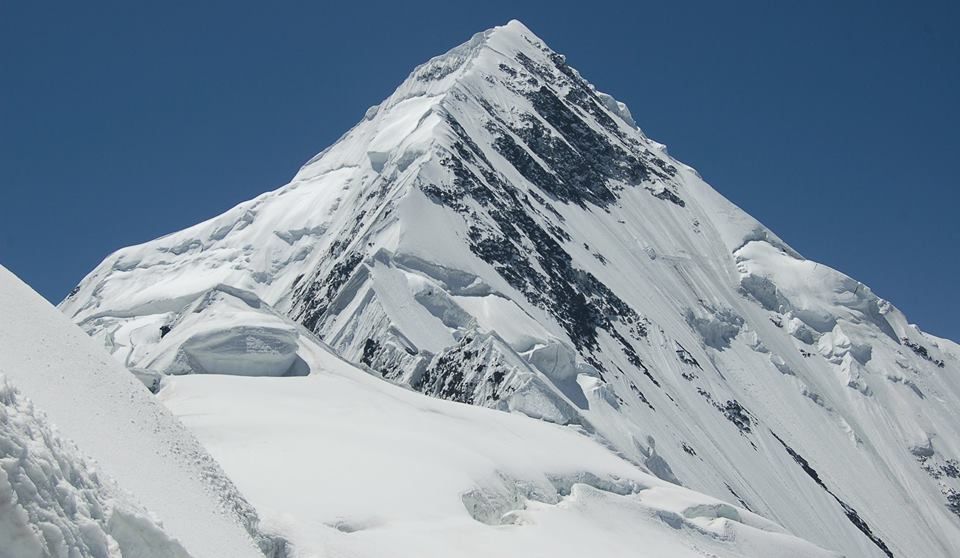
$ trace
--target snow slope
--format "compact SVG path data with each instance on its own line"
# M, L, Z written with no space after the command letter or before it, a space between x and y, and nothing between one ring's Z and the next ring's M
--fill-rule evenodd
M49 556L190 558L185 549L165 532L160 524L109 479L102 478L97 469L74 445L60 438L42 414L0 375L0 558L39 558Z
M775 524L748 511L657 479L611 453L608 449L568 429L519 416L433 399L388 384L323 351L316 351L316 375L294 378L254 378L224 375L188 375L167 379L159 398L195 432L260 511L266 524L292 542L293 556L370 557L524 556L557 558L591 556L818 556L837 556L793 536Z
M14 545L0 544L0 556L9 551L11 556L111 556L109 534L127 557L152 555L136 545L152 547L156 556L183 557L262 557L244 526L256 534L257 515L198 442L128 371L112 359L99 345L7 270L0 266L0 374L6 377L0 395L3 405L0 421L0 495L0 543L16 537L22 547L15 552L6 550ZM42 534L48 552L36 552L38 540L31 540L29 533ZM163 531L159 529L144 509L162 521ZM264 538L264 547L270 549L271 541ZM45 414L36 414L33 404Z
M960 380L960 346L924 333L891 304L849 276L806 259L641 132L627 107L597 90L521 23L515 21L483 33L423 65L343 137L304 165L290 183L193 227L114 253L87 276L61 305L62 310L155 388L159 373L231 372L242 375L295 376L312 371L306 333L315 333L346 359L426 394L574 426L659 477L743 506L776 521L797 535L852 556L952 556L960 546ZM293 318L305 331L279 325L278 317Z

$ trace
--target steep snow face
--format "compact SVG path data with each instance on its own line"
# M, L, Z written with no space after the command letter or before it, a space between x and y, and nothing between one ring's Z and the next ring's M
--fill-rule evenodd
M4 268L0 267L0 374L6 377L0 395L0 556L7 556L8 539L21 546L11 556L117 556L120 551L124 556L205 557L262 557L248 531L260 539L266 552L281 551L280 542L259 535L257 515L201 445L141 384L90 338ZM163 523L162 531L143 507ZM44 412L42 416L33 411L33 403ZM59 440L61 435L82 449ZM55 425L59 434L53 435L49 423Z
M102 479L95 466L71 443L62 439L39 411L0 375L0 558L78 557L103 558L112 557L189 558L189 554L176 540L171 538L153 518L109 479Z
M660 480L618 457L598 443L567 428L516 415L429 398L385 383L321 349L315 352L315 375L295 378L255 378L219 375L193 375L168 378L158 396L195 432L262 513L266 525L290 539L295 556L420 557L550 556L558 558L588 556L764 556L825 557L839 556L793 536L774 523L744 509Z
M389 379L437 397L510 411L577 427L664 479L743 505L826 547L854 556L941 556L960 546L960 428L954 414L960 406L960 346L925 334L863 284L801 255L706 184L693 169L673 159L636 127L629 109L591 85L518 21L486 32L417 68L401 86L341 139L302 167L291 183L194 227L113 254L94 270L60 306L123 361L153 383L158 372L293 375L312 369L303 336L265 315L290 317L343 355ZM258 306L249 325L235 316L214 335L207 325L223 322L193 312L214 291L241 293Z

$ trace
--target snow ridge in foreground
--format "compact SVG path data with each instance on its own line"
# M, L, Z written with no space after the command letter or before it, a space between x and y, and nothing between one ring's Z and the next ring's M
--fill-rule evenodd
M102 478L95 465L71 443L62 439L50 425L43 413L39 411L0 374L0 558L78 557L91 558L191 558L185 549L165 532L160 524L109 479Z
M76 444L95 464L101 478L111 478L163 523L163 530L195 558L218 558L224 556L244 558L262 557L250 532L268 553L282 548L282 544L258 533L258 516L192 434L157 401L131 373L112 359L100 346L6 269L0 266L0 371L9 383L39 408L63 437ZM28 465L30 461L19 462L23 451L4 463L17 468ZM135 531L133 518L126 527L117 519L119 529ZM85 472L83 466L66 464L64 469ZM56 472L44 472L43 478L54 479ZM0 439L1 444L16 444L15 440ZM28 492L17 497L30 502ZM85 482L81 476L68 481ZM42 507L55 503L47 498Z

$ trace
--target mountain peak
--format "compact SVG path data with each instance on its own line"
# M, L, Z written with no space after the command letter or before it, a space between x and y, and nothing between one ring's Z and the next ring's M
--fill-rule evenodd
M541 58L547 53L552 53L546 45L522 23L517 20L512 20L504 25L494 27L474 35L467 41L439 55L416 67L406 80L386 102L401 100L416 94L435 94L449 88L467 73L479 57L486 55L489 59L506 60L514 59L521 52L526 56L536 59Z
M511 19L504 25L491 28L492 31L517 34L524 35L522 34L533 35L532 31L522 22L516 19Z
M512 19L505 24L493 27L482 33L486 38L486 42L490 47L495 49L500 48L506 45L511 45L515 50L525 44L532 45L538 47L545 47L545 42L541 39L523 23L516 19Z
M410 110L419 111L421 116L431 111L466 79L476 74L472 71L479 62L481 67L494 68L499 64L508 63L519 55L523 58L540 60L551 50L519 20L511 20L503 26L497 26L475 34L467 41L417 66L391 95L378 104L368 108L359 125L342 137L338 144L360 128L371 127L364 123L376 121L373 127L391 128L395 113L403 112L407 119L414 118L410 116ZM294 179L301 180L319 172L315 164L321 161L328 153L329 147L306 162ZM399 105L405 105L401 110L393 110Z
M290 183L196 226L110 255L61 306L130 368L150 368L155 375L224 371L292 376L313 371L299 339L314 333L347 360L360 363L385 379L434 396L504 410L579 428L657 475L777 518L791 530L851 556L932 554L960 543L960 476L954 374L960 365L960 347L913 329L896 308L853 279L802 257L637 129L626 107L597 90L519 21L486 31L416 68L394 93L336 142L302 167Z
M599 91L566 62L566 57L552 50L520 21L512 20L506 24L475 34L471 39L416 67L388 98L367 110L362 121L333 146L309 160L297 174L294 181L300 181L342 165L340 159L332 155L331 150L350 142L349 136L363 136L358 141L373 145L371 163L375 169L383 169L389 153L394 153L413 131L417 131L418 151L426 151L425 145L446 134L429 131L439 122L447 122L458 106L473 105L463 109L471 113L491 111L500 106L503 113L495 118L505 122L519 114L519 106L529 104L536 90L549 89L551 96L576 97L579 109L601 119L604 127L613 130L621 125L612 123L619 120L625 128L617 134L638 132L644 143L656 151L664 151L664 147L643 137L626 105ZM439 118L428 118L432 114Z

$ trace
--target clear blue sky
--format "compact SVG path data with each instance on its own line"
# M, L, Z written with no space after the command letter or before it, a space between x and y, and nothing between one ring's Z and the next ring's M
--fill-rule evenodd
M0 262L56 303L110 251L186 227L287 181L301 164L359 120L367 107L387 96L415 65L469 38L475 32L518 17L596 85L629 104L642 128L802 253L854 276L900 307L927 331L960 341L960 248L958 163L960 148L960 13L957 2L543 2L294 2L21 2L0 4Z

